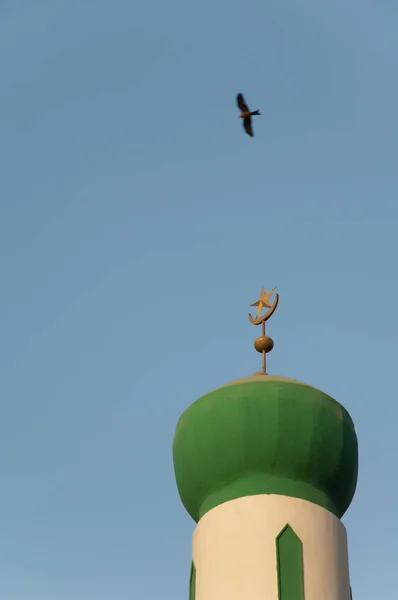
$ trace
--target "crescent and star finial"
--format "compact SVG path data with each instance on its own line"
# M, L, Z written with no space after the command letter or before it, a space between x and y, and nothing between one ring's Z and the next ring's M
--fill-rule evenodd
M266 353L270 352L273 349L274 343L271 337L265 335L265 323L272 315L276 309L279 301L279 294L275 293L275 298L272 304L270 303L270 299L276 288L274 288L269 292L265 292L264 286L262 286L260 297L257 301L251 304L251 306L257 306L257 311L256 316L254 319L249 312L248 318L250 322L255 325L262 325L262 335L257 338L254 343L254 346L257 351L262 353L262 370L261 374L266 375ZM261 316L261 313L265 307L269 310Z

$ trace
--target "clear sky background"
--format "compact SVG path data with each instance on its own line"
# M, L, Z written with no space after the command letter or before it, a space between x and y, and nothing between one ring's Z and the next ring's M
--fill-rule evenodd
M200 395L235 378L252 374L261 365L252 343L258 332L247 320L249 304L258 298L261 287L279 286L280 304L267 329L276 342L268 370L318 386L340 401L354 418L360 443L360 475L356 497L344 519L349 535L350 565L354 600L389 600L397 597L397 405L398 115L398 8L393 0L143 0L2 0L0 7L0 399L0 600L106 600L154 599L187 600L193 524L179 500L174 481L171 447L175 424L183 410ZM241 90L253 109L261 108L252 140L243 131L234 100Z

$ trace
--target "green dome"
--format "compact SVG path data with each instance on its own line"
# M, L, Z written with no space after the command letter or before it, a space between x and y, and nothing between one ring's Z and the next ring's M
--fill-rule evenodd
M257 375L232 382L199 398L182 414L177 425L173 445L174 470L180 497L188 512L196 522L208 511L221 503L240 497L257 494L279 494L306 499L329 510L340 518L350 505L356 489L358 466L358 443L353 423L347 411L335 400L321 391L300 382L275 376Z

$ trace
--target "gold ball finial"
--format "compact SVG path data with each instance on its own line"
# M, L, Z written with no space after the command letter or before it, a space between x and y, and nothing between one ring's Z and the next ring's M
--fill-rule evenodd
M254 346L257 352L261 353L264 352L266 353L271 352L274 346L274 343L272 338L268 336L259 336L254 342Z
M266 354L272 350L274 346L274 343L271 337L265 335L265 323L272 315L276 309L279 299L279 294L275 294L275 299L272 305L270 303L270 298L275 290L277 288L273 288L270 292L266 292L263 285L259 300L250 305L253 306L257 306L257 313L255 319L249 314L248 316L251 323L255 325L262 325L262 335L256 338L254 345L255 349L260 353L262 353L262 374L266 375ZM265 314L261 316L261 312L265 307L269 309Z

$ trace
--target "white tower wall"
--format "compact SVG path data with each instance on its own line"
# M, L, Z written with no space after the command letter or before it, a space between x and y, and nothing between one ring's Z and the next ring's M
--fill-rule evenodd
M304 592L304 600L350 600L350 587L346 530L340 520L329 511L308 501L291 497L270 494L244 497L223 503L206 513L197 524L193 537L193 562L196 570L194 600L297 600L284 597L283 593L279 597L278 578L277 537L288 524L302 542L302 569Z

